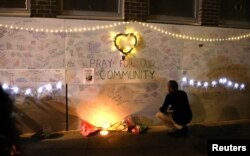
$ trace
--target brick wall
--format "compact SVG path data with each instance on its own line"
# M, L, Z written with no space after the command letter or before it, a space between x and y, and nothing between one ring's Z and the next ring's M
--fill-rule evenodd
M56 17L57 13L57 7L58 5L57 0L31 0L31 16L34 17L49 17L53 18Z
M139 21L146 21L147 19L148 13L148 9L149 3L148 5L148 0L125 0L125 8L124 6L125 12L125 20L128 21L134 20Z
M198 17L201 24L201 25L212 26L218 26L220 14L220 0L200 0L200 4ZM129 20L146 21L148 16L149 2L149 0L125 0L125 20Z
M202 25L211 26L218 26L219 22L220 12L220 5L221 1L219 0L202 0L202 2L200 10L200 15L201 23Z

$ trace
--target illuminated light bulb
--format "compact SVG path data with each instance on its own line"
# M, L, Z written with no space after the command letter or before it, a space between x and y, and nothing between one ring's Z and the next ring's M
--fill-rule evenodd
M199 87L202 85L200 81L198 81L197 84L198 88Z
M49 32L49 30L47 29L44 31Z
M40 30L36 29L34 30L37 32Z
M10 28L13 29L13 26L11 24Z
M92 28L87 28L87 31L90 31L91 29Z
M8 83L7 85L6 83L2 85L2 87L4 90L9 89Z
M54 33L54 30L52 29L49 31L52 33Z
M98 25L96 28L97 30L101 28L99 27ZM116 25L115 24L115 26L116 26Z
M82 29L85 31L88 29L84 28Z
M208 82L204 82L204 86L206 89L209 85Z
M60 32L63 32L62 28L61 30L60 28Z
M224 84L228 81L227 80L226 78L220 78L219 81L219 83Z
M27 95L31 95L31 89L29 88L27 89L26 89L24 94Z
M223 83L223 78L220 78L219 81L219 83Z
M50 84L48 84L45 86L46 90L50 92L52 89L52 85Z
M0 27L2 27L2 24L0 24Z
M215 87L217 83L215 80L211 82L212 87Z
M240 86L240 89L244 89L245 87L244 83L243 85L242 83Z
M57 90L58 89L61 89L62 87L62 83L60 82L59 81L56 85Z
M37 91L38 93L42 93L43 89L43 87L39 87Z
M17 27L16 25L15 29L19 29L18 25Z
M74 28L74 31L77 32L77 28Z
M227 81L227 78L223 78L223 84L227 83L228 79Z
M58 30L56 28L55 32L58 33Z
M18 87L14 87L12 88L14 93L17 94L19 92L19 88Z
M233 83L230 81L228 81L227 85L230 86L232 86Z
M23 30L25 28L21 27L20 30Z
M235 83L234 86L235 89L238 89L239 85L238 83Z
M187 82L187 78L185 77L183 77L182 80L182 82Z
M39 30L42 32L45 30L42 28Z
M8 25L5 25L6 28L8 28Z
M70 29L69 28L69 32L72 32L74 30Z
M194 80L191 79L189 82L189 83L192 87L194 84Z
M33 27L29 29L32 31L35 29Z
M24 29L27 31L30 29L26 28Z

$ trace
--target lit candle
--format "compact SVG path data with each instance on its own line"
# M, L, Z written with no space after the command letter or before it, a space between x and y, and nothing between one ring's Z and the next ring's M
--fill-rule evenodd
M105 120L102 124L102 130L100 131L100 135L105 136L109 134L109 131L107 130L110 126L111 125L107 122Z
M100 133L100 135L105 136L109 134L109 131L107 130L101 130Z

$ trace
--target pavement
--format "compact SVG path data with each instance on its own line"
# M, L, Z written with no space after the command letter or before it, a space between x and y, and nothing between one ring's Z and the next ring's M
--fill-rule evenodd
M52 134L50 137L42 138L31 136L23 136L20 141L21 153L22 156L107 156L159 156L157 155L166 156L203 156L207 155L207 145L208 140L227 140L231 139L244 140L250 140L250 120L229 122L198 124L193 124L189 126L189 133L185 136L169 136L166 127L162 126L153 126L146 132L142 134L136 134L125 132L111 132L106 136L100 136L99 133L86 137L82 136L79 131L72 131L56 133Z

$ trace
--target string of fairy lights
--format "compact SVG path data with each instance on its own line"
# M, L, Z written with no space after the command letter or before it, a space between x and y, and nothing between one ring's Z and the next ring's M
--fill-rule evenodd
M54 84L49 83L44 85L39 86L37 89L33 88L23 88L7 84L7 83L2 84L2 86L3 90L4 90L11 95L15 96L20 95L36 97L40 97L42 95L50 95L56 91L60 91L63 88L64 84L63 86L62 82L58 82Z
M30 96L35 97L39 97L42 95L50 95L54 92L56 91L60 91L63 87L64 85L61 83L63 82L59 82L52 84L50 83L40 86L36 89L32 88L22 88L15 86L9 85L6 83L2 84L2 86L3 90L4 90L10 94L15 96L18 95ZM243 90L247 87L246 86L244 83L234 82L227 78L225 77L217 79L219 80L207 81L203 81L191 79L184 76L181 80L181 86L184 87L188 87L205 88L205 89L218 87L220 86L237 90Z
M246 86L244 83L234 82L231 80L225 77L221 78L217 79L219 80L205 81L195 80L190 78L184 77L183 77L181 81L181 83L182 87L189 86L191 87L202 88L208 89L210 86L210 88L214 88L220 86L233 89L243 90L247 87Z
M90 31L95 31L100 30L107 29L124 25L137 24L142 25L140 26L146 27L153 30L168 36L179 39L194 41L205 42L215 42L232 41L236 41L245 39L250 38L250 32L248 33L233 36L225 37L212 38L208 37L202 37L187 35L179 33L175 33L156 26L152 24L142 22L138 22L134 21L132 22L126 21L128 22L122 21L124 22L116 22L112 24L100 25L88 27L79 27L64 29L56 29L46 28L30 27L22 26L7 24L0 23L0 28L3 28L17 30L33 32L55 33L67 33L65 34L72 33L76 33Z

